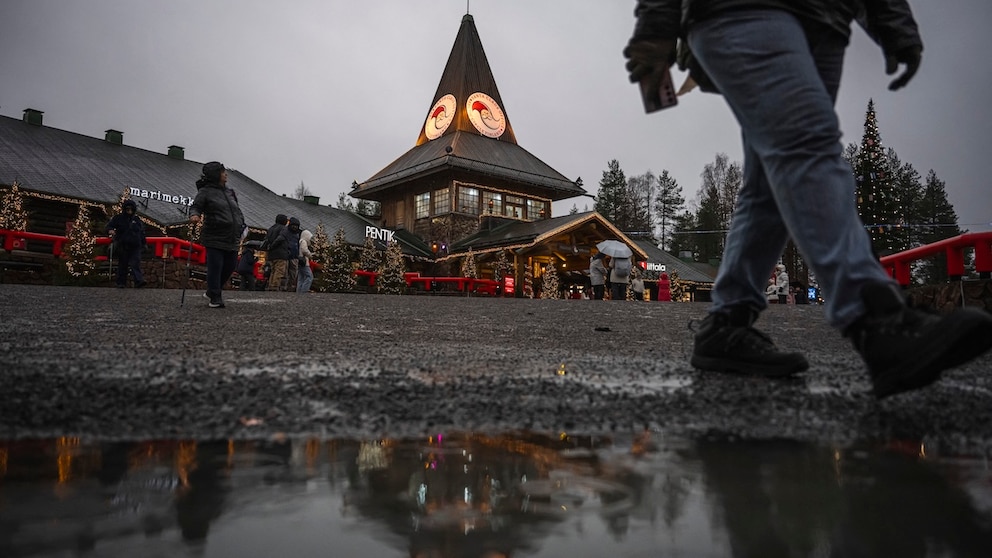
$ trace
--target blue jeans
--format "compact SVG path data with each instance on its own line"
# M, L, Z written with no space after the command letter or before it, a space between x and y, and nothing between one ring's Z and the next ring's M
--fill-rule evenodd
M299 267L297 283L297 293L307 293L310 289L314 278L312 270L308 264L301 264Z
M206 282L207 286L206 291L207 295L212 301L222 299L222 287L229 279L236 267L237 259L237 251L232 251L206 247L206 263L207 273Z
M832 30L805 29L795 17L781 10L736 11L693 25L687 38L695 57L725 98L743 131L744 175L718 276L714 286L712 313L737 305L748 305L762 310L768 306L764 291L767 281L790 236L813 271L825 295L827 321L836 328L844 328L866 312L859 293L865 284L892 281L872 252L870 240L857 213L853 169L843 160L839 124L834 108L848 38Z

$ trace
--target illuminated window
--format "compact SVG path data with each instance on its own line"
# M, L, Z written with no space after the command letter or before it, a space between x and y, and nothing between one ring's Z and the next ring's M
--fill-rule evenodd
M503 207L502 194L493 192L483 192L483 214L503 215Z
M460 187L458 193L458 211L465 213L478 215L480 214L479 199L479 190L476 188L464 187Z
M430 208L430 192L424 192L415 196L415 218L419 219L428 217Z
M524 206L524 199L519 197L507 195L505 199L505 216L521 219L523 218Z
M450 213L451 209L450 204L450 194L448 189L442 189L440 190L435 190L433 194L433 209L434 215L437 215Z
M545 218L547 215L546 202L537 200L527 199L527 218L530 220L536 220Z

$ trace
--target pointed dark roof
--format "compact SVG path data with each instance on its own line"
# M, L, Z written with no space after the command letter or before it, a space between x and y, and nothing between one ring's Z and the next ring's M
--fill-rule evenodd
M434 97L426 114L415 146L353 190L351 196L361 199L382 200L393 187L433 173L449 170L464 170L513 182L529 188L535 193L554 200L560 200L584 194L585 190L518 145L472 17L465 14ZM491 131L484 135L471 120L484 118L481 110L474 109L490 102L477 94L488 96L497 106L490 111L496 121L501 120L504 127L502 133ZM433 140L427 134L428 127L433 125L432 118L444 119L447 123L434 129ZM482 99L483 105L469 99Z
M496 101L502 110L505 121L505 130L498 140L517 144L516 138L508 119L505 106L500 95L472 16L467 13L462 19L460 27L434 97L425 116L425 122L430 116L431 110L440 99L446 95L453 95L457 103L454 119L445 132L445 134L461 131L478 134L476 128L470 121L466 105L469 96L475 93L484 93ZM423 126L416 144L421 145L429 141Z
M647 255L647 262L652 263L664 264L669 271L676 270L682 280L705 284L712 284L715 280L715 269L708 265L686 262L662 250L650 240L639 240L634 241ZM708 269L712 273L707 273L704 269Z

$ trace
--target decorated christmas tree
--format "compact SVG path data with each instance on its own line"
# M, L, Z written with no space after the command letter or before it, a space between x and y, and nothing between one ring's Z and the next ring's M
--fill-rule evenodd
M499 251L493 264L493 269L494 279L501 285L503 284L503 280L509 273L512 267L507 258L505 250Z
M70 275L74 277L84 277L90 275L96 268L94 257L95 249L95 237L91 231L91 221L88 207L81 205L71 229L68 234L66 243L63 248L63 256L66 260L66 267Z
M345 232L342 227L335 234L330 245L328 262L324 269L322 284L327 292L348 292L354 290L355 284L354 267L351 260L350 247L347 242Z
M313 232L313 236L309 243L309 247L312 254L311 261L317 264L318 272L316 270L313 285L313 290L320 292L327 292L326 275L323 271L327 269L328 264L330 260L330 240L322 222L316 226Z
M0 229L20 231L27 231L28 215L26 210L23 205L23 193L20 189L16 179L12 184L10 189L0 199Z
M360 253L359 265L358 269L365 271L377 271L382 265L382 252L376 248L374 239L370 236L367 236Z
M385 294L401 294L405 291L406 285L404 274L406 270L401 247L395 240L388 243L381 267L378 271L378 275L376 283L379 292Z
M475 255L471 248L470 248L467 254L462 259L460 273L462 277L476 278L478 277L477 266Z
M683 282L680 278L676 270L672 270L669 274L671 298L672 302L683 302L687 301L687 294L685 291L685 286Z
M872 241L873 248L877 254L884 255L901 249L897 228L901 226L904 213L898 191L893 182L893 173L881 142L873 100L869 100L864 127L864 136L854 161L853 168L856 181L856 194L859 216L867 229Z
M557 271L555 267L554 262L550 262L545 269L542 280L542 286L541 299L561 299L561 294L559 290L559 279Z

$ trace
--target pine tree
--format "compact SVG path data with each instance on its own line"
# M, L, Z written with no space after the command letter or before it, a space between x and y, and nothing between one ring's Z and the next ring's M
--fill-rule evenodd
M328 264L325 266L323 284L328 292L351 292L355 286L354 266L352 264L349 244L347 243L345 230L341 227L335 234L330 244Z
M321 292L327 292L327 279L328 275L326 271L331 258L330 241L325 230L323 223L319 222L314 231L313 236L309 244L312 255L310 259L317 264L320 271L315 274L313 286L314 290Z
M869 100L864 127L864 135L853 166L856 183L856 194L859 214L871 237L873 248L877 254L884 255L898 251L898 235L894 233L894 228L903 212L900 200L892 182L892 171L881 142L873 100Z
M900 213L894 217L891 233L892 237L892 250L897 252L909 249L920 245L919 232L915 226L920 220L918 212L924 188L922 184L920 175L910 163L902 163L894 149L888 148L887 157L892 173L892 187L898 198L902 202L899 207Z
M4 229L18 231L26 231L28 223L28 215L26 210L23 205L23 193L20 189L17 180L13 181L10 189L4 194L0 200L0 229Z
M376 248L374 239L370 236L367 236L364 244L361 250L359 264L359 269L365 271L376 271L381 267L383 258L381 251Z
M95 251L95 238L91 230L91 220L89 214L89 210L86 206L80 205L77 216L69 233L63 251L68 272L74 277L86 277L96 269L96 264L94 259Z
M663 170L658 179L658 191L654 203L654 211L655 221L660 227L659 245L663 251L671 247L672 228L677 217L684 209L685 199L682 193L682 188L667 170Z
M403 294L406 288L406 284L404 276L406 269L401 248L398 242L394 240L388 243L382 263L382 265L378 272L376 284L379 292L383 294Z
M555 267L554 262L550 262L545 269L542 279L542 286L541 299L561 299L559 276Z
M599 189L594 206L594 209L610 222L616 225L624 218L622 213L625 202L626 190L626 178L617 160L613 159L608 164L608 170L603 172L603 176L599 183Z
M937 177L936 173L931 169L928 174L916 212L921 226L917 232L920 244L928 244L961 234L956 213L953 207L948 201L945 188L945 183ZM915 270L914 277L918 277L918 282L925 284L937 284L946 282L948 278L945 255L941 252L938 256L921 261Z
M471 248L470 248L467 254L462 258L460 273L462 277L477 278L478 276L476 258L474 253Z
M625 206L622 211L625 217L620 223L614 223L624 231L651 233L653 220L651 208L651 200L656 189L657 179L653 173L649 171L643 174L629 178L626 185Z

